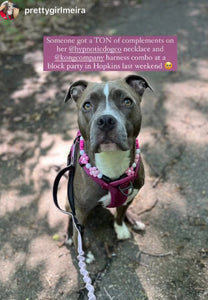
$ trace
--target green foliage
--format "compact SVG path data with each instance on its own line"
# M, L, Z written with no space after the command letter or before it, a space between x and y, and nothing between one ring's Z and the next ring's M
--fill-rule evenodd
M14 37L14 39L17 43L18 42L24 39L24 34L23 36L20 32L18 35L17 33Z
M48 19L44 16L39 18L39 22L38 22L40 25L42 27L46 26L48 22Z
M17 33L18 31L19 30L15 27L11 26L7 26L6 30L7 30L8 33L13 34Z
M4 20L1 24L5 27L10 26L8 25L12 22L9 20Z
M14 2L18 5L20 9L24 9L24 8L37 5L39 2L45 2L42 0L43 1L28 0L15 0Z
M18 32L18 30L13 24L10 20L4 20L4 22L2 23L4 27L6 32L9 34L14 34Z

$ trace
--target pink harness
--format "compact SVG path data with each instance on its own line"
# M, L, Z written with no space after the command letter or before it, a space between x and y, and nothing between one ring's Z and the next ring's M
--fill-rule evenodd
M134 189L133 184L138 175L138 172L140 164L140 150L139 146L138 139L136 139L136 153L134 162L131 167L129 167L121 177L117 180L113 181L109 178L101 173L96 167L92 167L89 162L89 158L84 150L84 140L79 130L77 134L77 139L75 139L79 141L80 154L79 161L80 165L85 171L88 176L89 176L98 184L104 189L109 191L111 195L111 202L108 206L109 208L116 207L123 205L126 201L129 196L133 193ZM70 155L71 161L74 161L75 151L75 142L71 148Z

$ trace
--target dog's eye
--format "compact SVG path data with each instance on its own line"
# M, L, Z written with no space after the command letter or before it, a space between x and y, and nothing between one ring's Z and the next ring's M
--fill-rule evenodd
M130 98L125 98L123 102L124 105L127 106L131 106L133 102Z
M89 111L92 107L92 106L90 102L86 102L83 104L83 108L85 111Z

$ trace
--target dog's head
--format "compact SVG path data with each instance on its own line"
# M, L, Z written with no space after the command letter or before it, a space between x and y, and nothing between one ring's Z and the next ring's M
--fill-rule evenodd
M89 142L91 149L94 153L99 152L121 150L125 151L131 148L135 139L139 133L141 124L141 114L140 105L142 96L146 88L150 87L146 80L140 76L135 75L131 75L121 80L110 81L105 83L92 83L82 80L77 81L70 86L65 98L65 102L72 98L76 102L78 110L78 122L80 131L85 140Z

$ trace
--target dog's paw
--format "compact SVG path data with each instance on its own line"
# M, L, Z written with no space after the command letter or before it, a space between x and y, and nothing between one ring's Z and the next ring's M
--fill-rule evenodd
M135 225L134 223L132 227L135 231L145 231L146 226L143 222L139 221L135 221Z
M127 210L126 215L126 217L128 221L132 226L132 229L136 231L145 231L146 226L142 221L138 220L138 217L133 211Z
M90 251L89 251L86 256L86 263L89 264L90 264L95 261L95 258L92 252Z
M118 240L122 240L129 239L131 236L131 234L128 228L125 223L124 221L122 224L123 225L119 225L115 222L117 221L114 222L114 227Z

